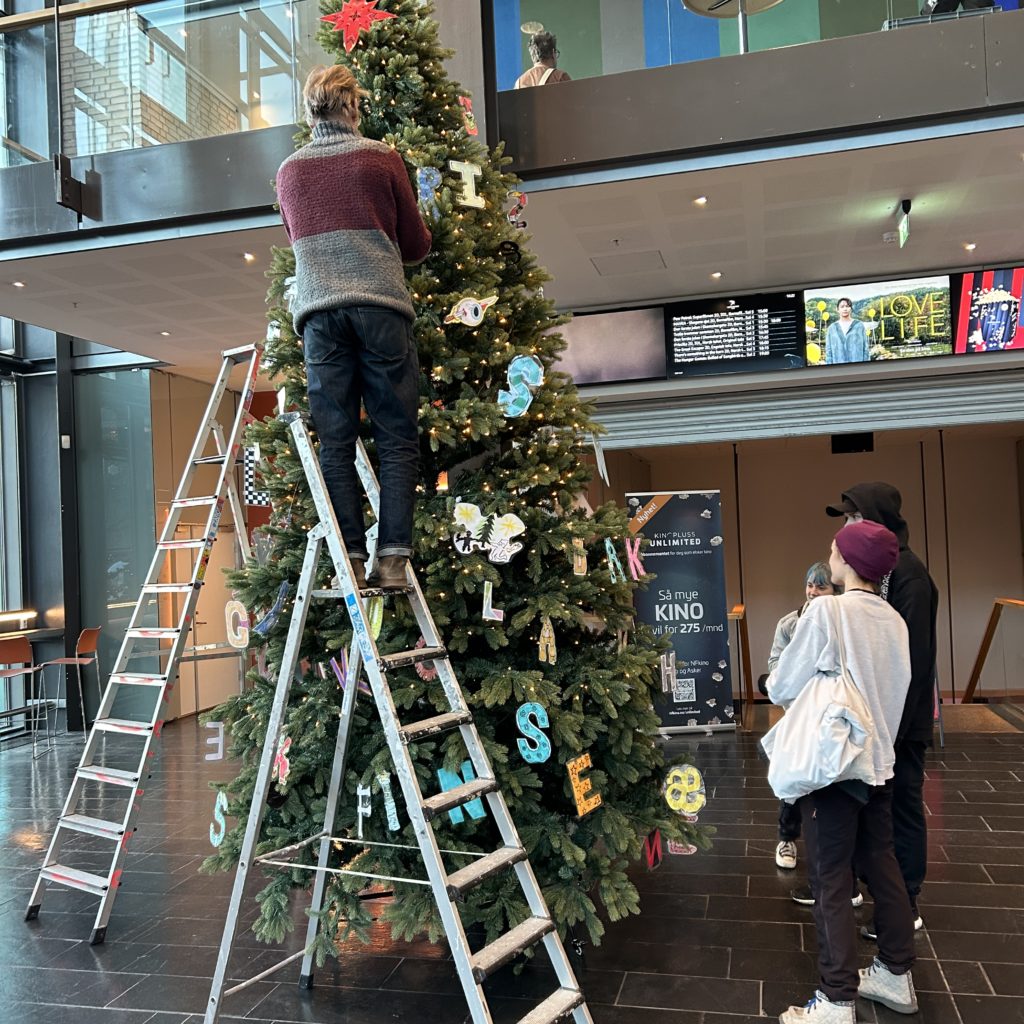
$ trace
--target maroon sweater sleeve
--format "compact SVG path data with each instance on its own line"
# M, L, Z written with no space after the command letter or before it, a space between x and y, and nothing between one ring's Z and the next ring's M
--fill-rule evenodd
M403 262L409 264L420 263L429 253L432 242L432 237L422 220L403 160L397 152L393 152L392 171L392 188L396 211L396 225L397 239Z
M289 196L287 192L287 182L288 170L287 166L283 165L279 168L275 183L275 185L278 197L278 201L283 223L289 242L294 242L288 215Z

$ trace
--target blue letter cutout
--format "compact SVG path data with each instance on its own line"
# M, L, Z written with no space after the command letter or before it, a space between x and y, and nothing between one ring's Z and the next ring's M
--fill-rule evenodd
M448 791L476 778L474 769L471 760L465 760L461 766L462 777L443 768L438 770L438 775L442 791ZM449 811L450 820L455 824L461 824L464 820L463 808L469 813L471 818L478 819L485 817L486 813L482 798L477 798Z
M545 708L535 701L522 704L517 712L517 726L527 739L518 739L518 746L523 759L529 763L542 763L549 759L551 752L551 745L549 739L541 729L549 727L549 720ZM531 715L535 716L537 721L536 726L531 719ZM529 744L531 739L537 746Z

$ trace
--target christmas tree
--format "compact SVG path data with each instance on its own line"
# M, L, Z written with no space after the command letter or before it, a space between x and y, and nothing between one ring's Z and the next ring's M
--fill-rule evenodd
M434 241L429 257L408 273L421 366L422 477L415 522L416 570L550 908L561 930L581 923L597 942L607 921L638 912L638 894L626 873L650 832L706 847L706 833L670 810L660 792L665 771L652 704L664 642L633 621L632 580L624 572L627 516L611 502L592 512L582 497L592 473L586 458L600 429L568 376L553 369L563 345L555 329L562 321L541 289L547 277L527 248L521 191L500 150L490 152L478 139L467 95L447 77L430 4L414 0L328 2L320 42L351 68L366 91L361 132L395 147L404 159ZM286 715L290 768L286 782L274 786L260 850L277 849L321 830L342 692L328 661L349 645L350 633L340 602L314 601L303 641L303 673ZM252 611L269 609L299 573L307 531L317 520L285 425L270 419L250 426L248 441L260 445L262 477L272 503L268 558L254 559L231 579L236 595ZM286 599L276 622L250 645L266 644L250 688L208 716L224 721L243 768L225 788L237 823L205 866L229 870L237 861L291 611ZM332 835L355 835L357 786L372 785L373 814L361 827L367 840L416 845L400 803L401 831L389 831L377 775L393 770L373 701L359 697L342 800ZM267 363L289 409L307 409L301 341L293 332L285 293L295 265L290 249L277 249L272 261ZM507 871L474 890L462 915L465 924L480 922L491 939L527 914L513 874ZM370 923L357 877L329 875L317 954L333 952L335 940ZM412 722L448 709L438 684L424 665L387 677L400 715ZM396 937L441 933L429 888L397 884L385 914ZM261 894L257 935L278 942L293 924L288 908L291 888L311 884L310 872L274 874ZM423 877L419 855L401 848L343 846L334 863L386 876ZM412 746L422 791L439 792L439 770L458 774L466 753L457 732ZM440 847L490 852L498 846L493 822L468 807L462 821L436 824ZM377 644L383 652L412 649L421 637L404 600L390 597ZM588 778L601 803L581 818L565 764L584 753L592 758ZM301 853L308 864L316 860L315 843ZM325 555L320 585L334 573Z

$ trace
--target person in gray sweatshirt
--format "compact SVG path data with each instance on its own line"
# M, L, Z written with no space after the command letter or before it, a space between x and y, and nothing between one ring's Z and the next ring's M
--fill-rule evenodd
M879 594L879 582L896 567L900 543L891 531L877 523L864 521L849 523L834 538L829 562L834 583L843 587L842 597L817 599L808 605L766 686L772 702L789 707L807 686L824 685L841 671L840 647L832 615L837 615L848 674L870 712L872 781L841 781L816 790L800 800L819 951L820 986L806 1006L792 1006L780 1016L781 1024L856 1024L855 1000L858 994L903 1014L917 1013L918 1007L911 972L915 958L913 914L893 846L892 789L895 743L911 678L908 633L903 619ZM851 899L854 859L874 899L879 953L870 967L858 972L857 936Z

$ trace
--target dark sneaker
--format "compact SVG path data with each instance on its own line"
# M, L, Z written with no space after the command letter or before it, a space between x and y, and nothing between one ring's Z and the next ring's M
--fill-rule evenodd
M793 901L803 906L813 906L815 903L815 899L808 884L797 888L791 891L791 897ZM864 902L864 897L862 893L858 891L851 899L851 903L853 907L860 907Z
M861 937L870 941L877 941L877 933L873 924L870 926L862 926L860 930ZM921 916L917 914L915 909L914 928L915 932L923 929L923 920Z
M408 576L409 558L403 555L389 555L378 558L375 567L366 579L370 587L385 589L405 589L408 585Z

